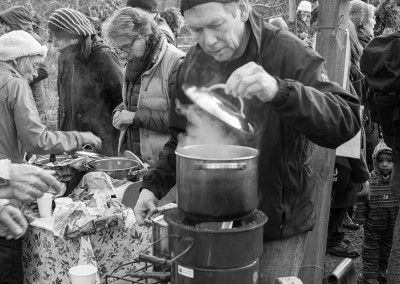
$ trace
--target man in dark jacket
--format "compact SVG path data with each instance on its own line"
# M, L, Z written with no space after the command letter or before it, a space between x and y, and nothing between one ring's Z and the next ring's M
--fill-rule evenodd
M262 17L251 8L247 0L182 0L181 11L198 44L189 51L178 72L170 110L170 139L165 146L163 156L154 164L154 169L144 177L142 190L134 210L138 224L145 224L146 214L155 208L157 200L164 196L176 181L176 165L175 150L178 144L178 134L185 132L187 119L175 112L178 99L181 105L192 104L182 91L183 83L201 86L208 86L215 83L226 83L225 93L245 98L244 114L249 121L253 121L257 127L255 147L260 151L258 167L258 190L260 199L258 208L267 214L268 220L264 228L264 252L260 259L260 271L261 283L274 283L275 278L286 276L297 276L303 256L308 231L312 230L315 220L314 206L311 200L315 179L313 179L310 165L314 143L325 147L334 149L354 136L360 128L359 103L357 99L327 78L324 60L301 40L288 31L280 30L264 22Z
M39 43L43 44L43 42L39 35L36 34L33 30L33 24L31 16L29 12L25 7L21 6L14 6L0 13L0 21L4 26L5 32L9 32L15 30L23 30L27 32L33 36ZM47 78L48 74L47 67L45 63L41 63L38 70L38 75L30 84L35 101L37 109L41 117L42 123L46 124L46 107L45 92L42 80Z

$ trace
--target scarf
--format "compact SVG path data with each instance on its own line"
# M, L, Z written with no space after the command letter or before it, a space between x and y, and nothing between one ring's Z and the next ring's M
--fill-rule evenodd
M154 52L158 44L159 40L155 42L154 42L148 46L144 55L141 59L138 60L134 58L130 61L128 61L125 74L125 80L128 81L134 85L136 84L138 80L140 80L142 74L146 71L150 69L154 64L155 63L153 59Z

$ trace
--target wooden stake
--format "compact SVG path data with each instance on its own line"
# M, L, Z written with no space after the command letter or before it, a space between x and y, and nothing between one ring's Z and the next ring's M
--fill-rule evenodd
M309 233L308 237L306 250L299 276L303 283L323 283L323 279L325 274L324 265L326 249L327 233L331 196L332 181L335 156L335 151L318 146L313 156L313 167L316 180L316 185L314 191L314 200L316 216L316 223L313 231ZM345 65L345 56L346 34L337 28L340 22L348 20L348 12L350 0L320 0L319 5L318 24L316 50L326 59L328 76L332 80L342 85Z

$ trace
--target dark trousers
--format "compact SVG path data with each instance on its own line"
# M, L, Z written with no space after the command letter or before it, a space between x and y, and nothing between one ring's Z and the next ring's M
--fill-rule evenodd
M378 279L379 273L380 271L385 272L388 267L388 263L390 252L392 246L393 234L398 211L398 207L392 208L384 208L371 210L364 226L364 240L362 250L362 256L363 264L362 269L363 279Z
M327 247L328 248L333 247L339 244L343 239L345 235L346 234L342 231L340 229L344 216L349 208L332 208L331 206L330 211L328 226Z
M0 237L0 284L23 284L23 279L22 256L22 240L7 240L4 238Z

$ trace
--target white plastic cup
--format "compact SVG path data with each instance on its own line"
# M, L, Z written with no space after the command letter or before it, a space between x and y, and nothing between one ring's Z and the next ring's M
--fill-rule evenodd
M69 204L73 203L73 202L72 198L66 197L61 197L54 199L54 201L57 209L58 206L59 207L64 204Z
M37 202L39 211L39 214L41 218L45 218L51 216L52 205L52 201L53 195L49 193L44 193L44 194L41 198L37 198Z
M73 267L69 269L69 273L71 281L72 284L94 284L96 283L96 279L97 267L96 267L92 265L79 265Z

